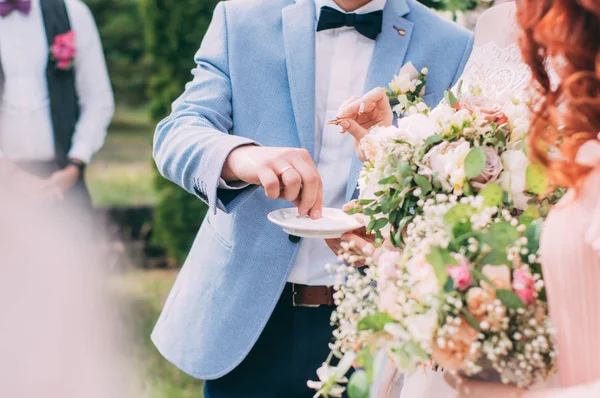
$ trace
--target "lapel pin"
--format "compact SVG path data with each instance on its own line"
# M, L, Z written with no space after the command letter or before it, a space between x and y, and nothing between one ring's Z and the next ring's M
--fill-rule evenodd
M394 25L393 28L397 31L400 36L405 36L406 34L406 30L401 28L399 28Z

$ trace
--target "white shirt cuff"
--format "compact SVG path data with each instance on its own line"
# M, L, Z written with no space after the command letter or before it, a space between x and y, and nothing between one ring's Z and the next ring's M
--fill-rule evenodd
M251 185L242 181L227 182L221 178L220 177L218 187L219 189L232 190L240 190L245 188Z

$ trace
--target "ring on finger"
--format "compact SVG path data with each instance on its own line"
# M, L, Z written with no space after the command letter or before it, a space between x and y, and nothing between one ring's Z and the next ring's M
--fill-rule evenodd
M284 174L285 173L290 170L293 170L293 167L290 165L289 165L285 167L280 171L280 176L281 178Z

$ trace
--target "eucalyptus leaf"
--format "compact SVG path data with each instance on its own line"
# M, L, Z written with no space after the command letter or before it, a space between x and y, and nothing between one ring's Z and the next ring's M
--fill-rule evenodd
M531 223L528 227L525 232L525 237L528 239L527 248L531 254L536 254L539 249L540 236L542 227L542 219L537 219Z
M395 176L391 176L384 178L379 181L378 184L381 185L393 184L393 183L397 182L397 177Z
M496 294L497 298L509 309L525 308L525 306L522 300L513 291L505 289L497 289Z
M369 349L365 348L359 354L356 361L363 368L367 374L369 383L373 383L373 376L374 358Z
M549 183L548 175L545 169L542 165L538 164L531 164L527 167L526 174L526 181L528 190L535 194L539 195L543 193L547 190Z
M494 249L498 249L506 251L506 248L512 245L519 239L520 235L516 228L507 222L500 222L491 225L487 232L483 236L483 240Z
M425 195L430 192L433 188L433 187L430 181L425 177L421 175L415 175L414 178L415 183L419 186L421 190Z
M360 199L356 201L357 204L362 206L367 205L369 205L374 202L374 199Z
M459 203L454 206L450 209L447 212L444 216L444 222L448 225L452 226L456 224L461 222L465 222L469 221L471 216L475 213L475 209L468 204Z
M454 107L458 102L458 100L454 94L451 90L447 90L444 95L444 97L447 103L452 107Z
M469 152L466 157L464 163L466 177L469 179L472 179L480 175L483 171L485 167L486 163L486 155L481 147L473 147Z
M520 215L519 219L520 223L526 226L528 226L534 221L540 218L541 217L540 210L537 206L531 205Z
M424 351L420 345L415 342L411 341L409 341L404 344L404 350L408 353L415 357L425 360L429 359L429 358L428 354Z
M388 219L384 218L380 218L380 219L375 220L375 222L372 229L370 230L378 231L380 230L388 224Z
M472 327L476 330L480 331L480 325L478 321L464 308L462 308L461 311L462 316L465 321Z
M506 265L508 262L506 250L498 249L493 249L482 258L482 264L497 265Z
M412 171L411 166L407 163L403 162L399 162L401 163L398 166L398 170L400 174L404 175L408 175L412 173Z
M504 190L499 184L495 183L489 183L479 192L478 196L483 197L483 207L490 207L499 206L502 204L504 196Z
M425 140L425 144L426 146L433 145L442 141L443 139L441 135L436 135L438 134L430 136Z
M347 387L347 393L349 398L369 398L370 385L367 374L364 370L360 369L354 372L350 378Z
M367 316L359 320L357 327L359 331L370 330L377 332L383 330L385 325L389 323L393 323L394 319L387 313L383 312L380 312Z
M449 265L454 265L458 263L455 258L450 255L449 251L440 247L432 247L426 257L427 262L433 267L437 278L441 286L445 285L448 278L447 267Z

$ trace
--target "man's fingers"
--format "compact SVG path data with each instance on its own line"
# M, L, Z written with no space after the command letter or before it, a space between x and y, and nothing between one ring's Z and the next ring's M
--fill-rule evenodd
M315 202L311 210L310 209L310 214L311 218L316 219L318 219L322 217L323 200L323 185L321 180L319 178L319 185L317 193Z
M273 170L266 168L260 171L258 175L259 180L261 185L264 189L267 197L271 199L277 199L280 195L280 182L278 177Z
M302 189L300 195L300 202L298 206L299 213L302 215L308 215L317 200L317 196L320 192L319 188L321 183L321 179L316 168L305 161L303 158L292 160L292 164L302 178Z
M358 143L370 132L354 120L346 119L341 122L340 125L342 133L347 133L351 134Z
M298 197L300 193L302 185L302 179L299 173L295 169L291 168L286 170L284 166L281 170L285 170L285 172L281 174L281 181L283 186L281 188L283 192L282 198L288 201L295 201Z

